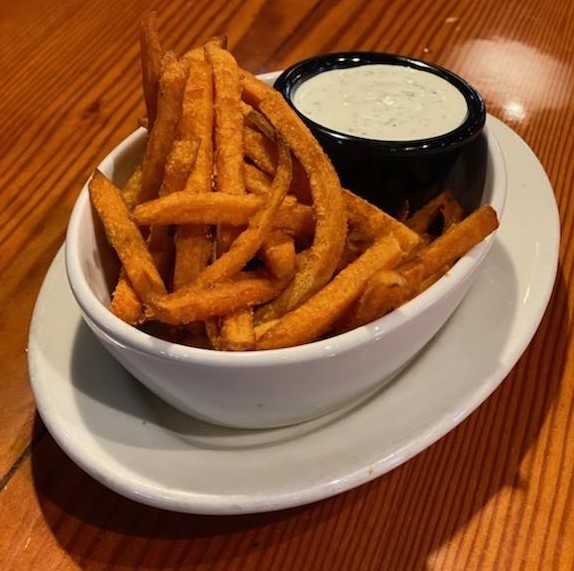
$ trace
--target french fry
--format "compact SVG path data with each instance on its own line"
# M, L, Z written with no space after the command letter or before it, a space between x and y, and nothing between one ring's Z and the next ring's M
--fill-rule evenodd
M255 349L256 341L252 308L243 308L225 316L222 320L217 343L218 343L220 350L235 351L250 351Z
M268 193L272 180L270 176L255 166L249 163L244 163L244 169L245 185L247 192L258 195L264 195Z
M277 148L274 140L270 139L262 133L248 126L244 126L244 134L245 156L256 166L262 171L271 176L275 173L277 162Z
M163 51L161 47L156 23L157 15L153 12L143 17L140 27L140 49L142 76L142 82L144 98L147 112L147 128L151 131L155 122L157 113L158 86L161 73L161 62L163 55Z
M201 193L211 192L212 188L213 166L213 146L212 137L214 122L214 104L213 81L211 68L204 58L201 50L193 50L193 57L189 59L188 79L185 86L180 125L180 137L193 139L197 138L201 141L194 168L186 185L186 191Z
M225 315L244 308L264 303L278 294L285 286L284 282L271 277L266 272L240 272L228 279L206 287L190 284L170 294L152 298L146 307L147 318L156 319L165 323L175 325L180 325Z
M483 206L472 213L458 224L453 224L449 230L396 268L395 271L386 271L373 276L349 316L338 329L339 331L351 329L372 321L382 316L411 299L423 291L444 274L453 262L481 241L499 226L495 211L490 206Z
M380 239L357 259L338 274L325 286L300 306L278 319L277 323L260 336L256 332L258 349L268 349L298 345L316 339L328 331L331 326L360 294L366 282L374 273L382 268L390 268L397 264L404 254L397 240L393 236L389 235Z
M140 231L131 219L129 211L120 191L100 171L96 171L88 184L91 202L103 223L106 234L110 243L118 255L129 280L138 296L144 303L151 301L155 297L165 295L166 289L143 237Z
M166 160L164 176L159 192L159 196L164 196L184 189L191 173L195 166L201 143L200 139L197 138L193 139L182 139L174 141L169 154Z
M271 274L280 279L287 279L293 276L295 269L296 252L293 237L281 230L273 230L263 242L260 252L260 256Z
M409 298L413 296L422 278L412 273L408 281L399 271L384 269L375 273L368 281L361 295L356 301L345 313L334 328L334 332L339 333L350 330L375 320L404 303Z
M125 322L135 326L140 324L143 320L143 305L135 292L122 267L118 281L112 295L112 299L110 305L110 311Z
M428 278L446 266L451 264L490 234L498 227L498 218L493 208L489 206L482 206L474 211L460 222L452 225L448 231L437 238L430 244L404 263L400 270L405 276L418 265L424 268L422 280Z
M256 321L266 321L277 317L296 307L326 284L331 278L337 266L345 243L346 229L346 215L341 186L333 167L319 144L278 92L260 81L247 72L242 72L243 91L245 100L263 114L289 146L309 176L316 226L313 240L309 253L299 257L298 270L293 280L281 295L262 308L256 310Z
M275 131L273 127L265 117L242 99L242 109L244 116L245 124L253 127L266 136L269 140L275 140Z
M407 226L360 197L345 189L344 196L346 209L350 225L359 233L360 233L365 241L373 241L383 234L392 233L399 242L404 250L410 251L421 242L419 235Z
M187 71L185 67L172 52L167 52L162 59L163 67L159 83L157 118L150 133L142 165L142 175L140 192L137 198L138 204L157 197L164 177L166 160L170 152L176 135L177 125L181 112L181 106Z
M270 191L261 208L250 218L248 226L231 244L230 249L203 270L197 278L196 282L200 284L206 284L230 277L237 272L253 257L273 228L275 215L287 193L291 178L291 157L290 152L286 145L279 140L279 161L276 172Z
M125 184L122 188L122 194L125 201L130 211L133 209L136 203L137 197L139 195L141 186L141 180L142 170L140 165L138 165L133 172Z
M241 87L239 77L239 69L235 60L231 54L222 48L215 42L208 42L204 48L207 61L211 64L215 89L214 95L215 115L215 123L214 138L215 142L216 184L217 191L229 194L244 194L243 161L244 152L243 133L244 120L241 108Z
M240 196L228 195L218 193L196 194L180 192L138 205L134 209L132 215L138 225L143 226L154 224L160 225L181 224L225 224L236 227L246 226L251 218L264 204L265 197L249 195ZM312 234L314 227L314 218L312 208L298 203L287 196L277 211L274 221L274 228L282 228L296 235L307 235Z
M185 185L185 191L203 194L210 193L212 189L213 167L213 146L212 137L214 121L214 100L212 71L203 54L203 50L192 50L189 54L189 71L184 93L180 126L180 136L195 137L201 141L194 167ZM213 251L210 239L210 230L205 224L193 225L179 225L175 235L175 260L173 276L173 286L176 290L193 281L209 262Z
M439 215L443 216L444 231L451 225L461 220L463 216L463 212L461 206L453 197L451 191L443 191L428 202L406 219L405 224L412 230L421 236L427 233Z

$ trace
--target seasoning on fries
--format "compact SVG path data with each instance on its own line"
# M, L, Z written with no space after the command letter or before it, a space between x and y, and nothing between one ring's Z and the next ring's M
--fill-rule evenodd
M142 20L141 49L143 91L146 105L148 137L142 162L121 190L97 170L89 184L90 198L122 266L109 309L129 324L145 328L148 324L175 342L228 351L262 350L303 344L363 325L388 313L419 294L446 273L458 259L498 227L496 212L486 205L467 215L447 191L399 221L341 186L335 170L315 138L278 92L238 66L223 38L216 38L181 56L162 49L153 15Z

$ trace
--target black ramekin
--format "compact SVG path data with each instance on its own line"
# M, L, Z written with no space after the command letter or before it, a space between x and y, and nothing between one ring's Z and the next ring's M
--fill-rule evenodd
M297 63L285 70L275 82L275 88L281 92L287 101L311 130L333 163L344 186L391 213L403 208L406 199L411 209L415 209L442 189L449 170L461 150L481 133L485 123L486 115L485 103L476 89L458 75L437 65L413 58L383 52L344 52L317 56ZM455 129L445 134L434 137L409 141L388 141L363 138L338 132L312 121L297 109L293 102L293 97L298 87L313 76L329 70L353 67L372 64L386 64L410 67L440 76L456 87L465 98L468 110L465 120Z

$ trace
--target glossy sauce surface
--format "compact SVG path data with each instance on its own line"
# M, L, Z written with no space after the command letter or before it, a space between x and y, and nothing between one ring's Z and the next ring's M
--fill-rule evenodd
M298 110L313 121L338 132L369 139L396 141L407 141L435 137L452 131L464 121L468 108L464 97L456 87L438 75L406 66L385 64L370 64L360 66L329 70L318 74L301 83L294 92L293 101Z

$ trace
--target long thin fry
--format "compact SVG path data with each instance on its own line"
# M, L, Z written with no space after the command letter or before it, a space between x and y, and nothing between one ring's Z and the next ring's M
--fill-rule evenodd
M491 206L482 206L473 212L459 223L453 224L447 232L437 238L431 243L402 265L401 271L405 276L413 268L420 265L424 268L422 279L424 280L456 260L481 241L498 227L498 221L496 213Z
M418 244L420 244L421 240L417 233L391 216L362 198L345 189L344 194L345 204L350 226L356 231L362 234L366 241L373 241L383 234L392 233L404 249L409 251Z
M397 240L389 235L380 239L354 262L348 266L308 300L297 308L281 317L275 325L258 338L257 349L269 349L303 344L317 338L328 331L330 327L360 294L365 283L378 269L393 267L402 258L403 252Z
M262 133L248 126L244 126L244 134L245 156L252 161L252 163L265 173L272 176L275 171L277 163L277 148L274 140L270 139Z
M411 215L405 222L407 226L418 234L423 235L429 231L429 229L436 219L438 215L442 213L445 219L445 227L447 228L452 224L458 222L462 217L462 209L459 203L453 197L451 192L447 190L442 192Z
M161 187L158 196L162 196L183 190L186 184L192 170L195 167L201 141L195 137L194 139L182 139L174 141L172 147L166 161L164 176Z
M239 77L239 69L235 60L229 52L223 49L215 42L208 42L204 48L207 61L211 64L212 68L215 91L215 128L214 135L216 154L216 190L231 194L241 194L245 193L243 178L243 132L244 120L241 108L241 87Z
M125 184L122 188L122 194L127 205L129 210L132 210L136 203L137 197L140 193L141 183L142 170L139 164L134 170L134 171Z
M90 199L104 226L109 241L118 255L129 280L138 296L145 303L158 296L166 295L166 289L139 229L131 220L129 211L120 191L97 169L89 184Z
M187 54L189 59L189 72L185 88L180 126L180 135L199 138L201 142L194 168L186 183L185 192L209 194L212 189L213 167L213 145L212 136L214 121L214 107L213 81L211 68L204 58L203 50L193 50ZM173 288L176 290L193 281L209 262L212 255L212 245L210 239L210 229L204 224L179 226L175 235L175 262L173 276Z
M199 194L180 192L138 205L134 209L132 215L138 225L143 226L154 224L162 225L179 224L226 224L238 227L247 225L250 218L264 205L264 197L250 195L236 196L217 193ZM296 202L287 196L277 211L274 223L274 227L286 229L297 235L307 235L312 234L314 226L314 219L312 209Z
M255 254L271 231L273 227L275 215L286 195L291 179L291 153L285 144L279 141L279 161L274 179L269 193L262 206L250 220L247 229L240 234L231 245L229 250L202 271L197 278L198 283L205 284L229 277L240 270Z
M244 97L251 105L262 113L287 143L309 176L316 224L315 234L309 253L300 259L298 272L292 282L280 296L258 311L260 321L265 321L276 317L296 307L326 284L332 276L336 268L344 246L346 233L346 215L341 186L335 170L319 144L278 92L245 71L242 76Z
M485 206L476 210L458 224L452 225L450 229L412 257L401 264L393 271L384 271L374 275L369 282L355 307L350 310L347 318L342 319L338 331L351 329L372 321L382 316L416 296L438 279L452 263L491 233L499 226L496 214L491 207Z
M263 242L260 252L260 257L272 275L281 279L286 279L293 276L295 269L296 252L293 237L281 230L273 230Z
M245 187L248 192L258 195L264 195L268 193L272 180L270 176L255 166L249 163L245 163L244 165Z
M165 170L165 164L176 136L177 124L180 116L183 93L187 71L184 65L169 51L163 58L163 69L160 81L158 100L157 118L150 133L142 167L142 177L140 193L137 198L138 204L158 196Z
M147 115L147 126L150 131L155 123L157 113L157 105L159 80L161 73L161 62L163 54L157 29L157 17L155 11L143 17L140 26L140 51L142 75L142 83Z
M208 287L200 287L190 284L171 294L151 299L146 309L148 317L162 321L168 324L177 325L185 324L218 316L222 316L243 308L261 304L276 296L286 284L262 272L241 272L230 278Z

